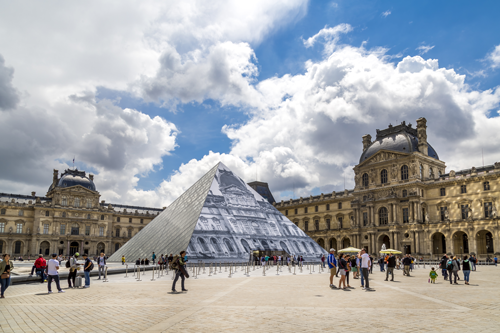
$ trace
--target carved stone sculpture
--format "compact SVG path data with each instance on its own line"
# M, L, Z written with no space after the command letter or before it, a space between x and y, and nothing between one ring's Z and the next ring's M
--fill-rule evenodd
M456 171L452 170L449 172L449 176L452 178L456 177L455 176L455 172Z
M393 164L391 171L391 175L393 180L397 180L398 172L398 168L396 164Z

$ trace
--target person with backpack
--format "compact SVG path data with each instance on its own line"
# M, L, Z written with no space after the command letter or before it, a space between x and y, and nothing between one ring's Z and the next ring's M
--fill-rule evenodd
M182 291L188 291L185 287L184 285L185 281L185 277L189 277L184 267L185 265L184 259L185 251L181 251L180 254L181 255L177 255L173 258L170 269L175 270L175 278L172 285L172 292L176 293L177 292L175 288L177 282L180 276L181 279L181 285Z
M456 257L452 258L451 255L446 264L446 270L448 271L450 284L459 284L457 283L458 273L458 269L459 271L457 260L456 262ZM454 277L454 282L452 281L453 279Z
M445 281L448 280L448 273L446 265L448 260L448 258L446 254L442 257L440 264L440 268L442 269L442 273Z
M471 263L469 259L468 261L468 256L464 254L462 264L462 269L464 276L465 284L468 285L469 285L469 280L471 268Z
M45 274L46 264L46 260L42 257L44 256L40 254L38 259L35 262L36 272L37 276L39 273L41 277L41 283L47 282Z
M76 279L77 272L79 269L80 264L77 263L77 258L79 257L79 253L77 252L71 257L66 261L66 268L69 268L68 281L68 287L71 288L76 287L75 281Z
M83 258L85 261L84 266L85 284L84 288L89 288L90 286L90 273L94 267L93 263L92 262L88 257L87 254L83 254Z
M99 277L98 280L102 279L101 278L101 270L103 275L104 275L106 264L106 258L104 257L104 253L101 252L100 256L97 258L98 272Z

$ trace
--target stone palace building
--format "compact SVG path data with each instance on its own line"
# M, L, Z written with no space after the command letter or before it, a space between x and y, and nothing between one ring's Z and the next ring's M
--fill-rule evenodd
M369 134L362 137L363 149L358 165L354 166L355 178L355 189L329 193L276 203L276 208L301 228L322 247L340 249L352 246L367 249L370 254L377 255L383 245L415 256L435 259L445 253L460 254L476 253L482 260L500 252L499 223L497 208L500 192L500 163L482 167L474 167L464 170L446 172L445 162L440 160L436 152L427 141L426 118L417 119L417 129L404 122L396 126L389 125L387 129L377 131L374 142Z
M59 177L58 170L54 170L52 182L45 197L36 196L34 191L29 195L10 194L0 193L0 253L9 253L14 256L32 257L42 253L46 257L53 253L65 255L71 255L77 252L86 253L92 256L104 251L108 256L118 249L164 209L131 206L116 204L108 204L100 200L100 195L94 183L92 174L86 175L85 171L67 170Z

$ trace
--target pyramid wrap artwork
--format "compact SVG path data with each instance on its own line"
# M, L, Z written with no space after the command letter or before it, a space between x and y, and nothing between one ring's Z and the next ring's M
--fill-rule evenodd
M281 251L298 256L303 256L305 260L317 260L328 253L309 237L305 233L223 164L218 163L166 209L110 257L108 261L120 261L123 254L128 261L134 261L138 258L151 258L152 252L158 255L176 253L185 250L190 261L202 260L207 262L248 261L252 251Z

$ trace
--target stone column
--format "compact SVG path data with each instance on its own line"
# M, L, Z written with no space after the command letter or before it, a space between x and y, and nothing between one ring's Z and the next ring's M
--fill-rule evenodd
M376 225L374 210L375 207L373 206L370 207L371 211L370 218L371 219L371 223L374 225Z
M379 226L380 225L379 216L378 212L374 212L374 224L375 226ZM374 209L376 207L373 207L373 211Z
M84 253L83 248L84 242L82 239L80 242L80 254L83 254Z
M399 245L398 234L396 231L394 234L394 248L392 249L399 250Z
M395 249L395 237L394 232L391 232L390 236L391 246L392 249Z
M388 217L388 223L391 224L393 223L393 208L392 210L393 204L391 203L389 204Z
M477 248L476 234L475 230L471 230L469 233L469 239L468 237L469 243L469 251L474 253L476 254L476 258L478 257ZM497 251L496 248L495 251Z
M376 252L375 241L375 235L373 232L371 235L370 233L371 245L371 252L374 253Z
M450 232L450 237L446 237L446 246L448 251L447 252L451 253L453 256L455 253L454 244L453 240L451 236L452 232Z
M420 248L420 232L418 231L416 232L415 233L415 249L416 253L421 253Z

